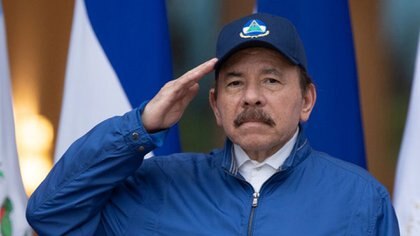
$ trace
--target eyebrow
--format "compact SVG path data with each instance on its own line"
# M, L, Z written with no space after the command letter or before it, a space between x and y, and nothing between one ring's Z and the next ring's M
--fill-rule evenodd
M278 76L282 75L281 71L276 70L278 69L272 68L265 68L267 69L262 69L261 74L265 75L270 74L276 75Z
M227 78L232 77L240 77L244 74L243 73L235 71L231 71L231 72L226 73L226 76Z
M272 75L281 76L283 73L275 68L263 68L260 73L263 75ZM237 77L242 77L243 75L243 73L242 72L234 71L229 71L231 72L227 72L225 76L226 78Z

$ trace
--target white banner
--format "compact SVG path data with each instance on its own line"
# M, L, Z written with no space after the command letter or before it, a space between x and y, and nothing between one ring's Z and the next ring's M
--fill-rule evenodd
M23 188L20 172L17 152L15 138L14 124L12 104L11 89L9 74L8 60L6 42L4 16L2 9L1 0L0 3L0 236L21 236L30 234L30 229L25 217L25 213L27 198Z
M417 57L415 71L413 80L409 107L405 129L399 156L394 192L394 205L399 222L400 230L402 236L420 236L420 36L417 52Z

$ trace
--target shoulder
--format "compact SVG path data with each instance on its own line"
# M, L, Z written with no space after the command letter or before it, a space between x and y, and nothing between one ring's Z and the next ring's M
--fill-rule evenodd
M374 195L380 198L389 198L389 194L387 189L370 173L365 169L352 163L341 160L323 152L313 151L311 154L311 158L312 163L318 170L323 172L323 174L338 181L343 181L349 185L353 184L355 188L356 187L363 187L365 192L369 192Z

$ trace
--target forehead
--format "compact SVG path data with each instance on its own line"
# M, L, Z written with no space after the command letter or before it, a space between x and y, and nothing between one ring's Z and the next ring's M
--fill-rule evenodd
M230 69L241 66L244 64L249 64L253 65L262 64L268 64L275 67L295 67L295 65L293 64L280 53L277 51L272 49L260 47L253 47L249 48L243 49L237 52L232 55L222 64L220 68L220 72L227 70L225 69Z

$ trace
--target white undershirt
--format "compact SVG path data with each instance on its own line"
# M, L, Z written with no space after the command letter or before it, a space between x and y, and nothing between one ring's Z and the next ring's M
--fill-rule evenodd
M244 150L238 145L234 143L234 151L236 162L239 168L239 172L244 178L248 182L253 186L255 192L259 192L261 187L265 181L269 179L272 175L276 173L290 154L296 142L299 129L299 127L292 138L280 149L276 153L271 156L267 158L262 162L251 160Z

